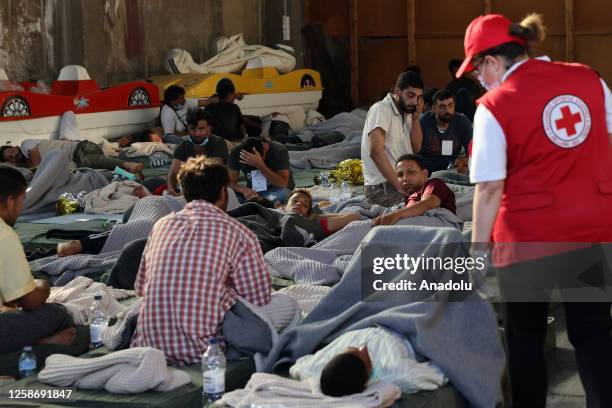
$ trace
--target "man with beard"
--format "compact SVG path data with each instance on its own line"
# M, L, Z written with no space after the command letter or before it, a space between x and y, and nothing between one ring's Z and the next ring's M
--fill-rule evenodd
M178 195L178 175L182 165L190 158L200 156L205 156L211 159L215 158L223 164L227 163L229 156L229 151L224 139L216 135L212 134L212 119L209 113L202 109L197 108L187 111L186 122L188 135L186 139L181 142L176 146L168 177L168 193L174 195Z
M423 114L420 119L420 123L423 135L422 147L419 153L430 175L435 171L446 170L450 163L454 163L463 148L467 153L468 145L472 137L472 125L469 119L464 115L455 111L455 97L450 91L443 89L436 92L432 97L433 104L432 111Z
M419 119L424 106L423 95L424 85L422 79L415 72L403 72L396 81L394 92L387 95L383 100L376 103L369 109L363 131L361 147L361 154L365 184L364 190L366 198L370 203L390 207L405 200L401 185L396 177L393 165L400 156L421 150L423 136Z
M382 215L372 220L373 226L382 225L392 225L401 219L413 217L422 216L426 211L437 208L443 208L456 215L456 205L454 193L448 187L441 179L435 178L428 179L428 174L423 162L419 156L411 154L407 154L399 158L396 165L396 176L398 183L402 186L402 191L405 196L405 207L401 209L388 213Z

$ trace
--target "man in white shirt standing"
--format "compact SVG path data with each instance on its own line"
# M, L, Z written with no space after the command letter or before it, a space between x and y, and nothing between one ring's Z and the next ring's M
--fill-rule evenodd
M394 92L375 104L369 109L364 127L361 148L361 154L365 184L365 197L371 203L389 207L402 202L406 199L395 173L394 165L400 156L417 152L421 149L423 137L419 121L424 105L423 94L424 84L420 76L413 72L403 72L396 81Z

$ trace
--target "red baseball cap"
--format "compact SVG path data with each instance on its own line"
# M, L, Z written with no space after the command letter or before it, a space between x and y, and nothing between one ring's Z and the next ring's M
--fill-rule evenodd
M471 62L474 57L485 50L496 47L505 43L515 42L525 46L525 41L518 37L509 34L509 30L512 23L509 19L499 14L489 14L487 15L479 16L470 23L466 30L464 41L464 48L466 57L456 74L456 78L460 78L464 73L469 72L475 69Z

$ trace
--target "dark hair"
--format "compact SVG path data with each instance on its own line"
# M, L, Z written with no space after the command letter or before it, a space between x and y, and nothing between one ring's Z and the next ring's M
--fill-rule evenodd
M368 377L367 368L365 364L359 357L349 351L336 356L329 361L323 369L320 378L320 385L322 393L329 396L336 397L361 393L365 388Z
M224 99L228 97L231 93L235 93L236 91L235 87L232 81L228 78L223 78L217 83L216 88L216 93L219 98L220 99Z
M402 91L410 87L421 89L424 89L424 85L423 81L419 75L412 71L408 71L399 75L396 82L395 86Z
M426 167L421 157L417 155L413 154L406 154L399 157L396 162L396 165L402 161L415 161L420 169L422 170L426 169Z
M420 76L422 75L422 72L420 66L416 65L408 65L410 66L406 67L405 72L413 72Z
M199 121L204 120L210 125L212 124L212 118L210 114L205 109L201 108L195 108L197 109L192 109L187 112L186 119L186 125L191 126L197 127Z
M178 174L178 179L180 183L183 195L188 203L194 200L204 200L210 203L215 203L220 197L221 189L227 186L229 181L229 176L227 167L215 160L212 160L202 155L195 157L189 158L181 167Z
M294 189L290 197L296 194L301 194L309 198L310 204L308 208L308 213L307 213L309 216L312 210L312 203L313 201L312 196L308 190L309 189L303 188L298 188Z
M423 96L424 102L430 105L434 104L433 103L433 95L440 89L436 88L431 88L424 92Z
M263 142L267 142L267 140L263 138L259 137L249 137L240 144L239 147L240 150L245 150L252 153L252 149L255 148L259 153L262 157L264 153Z
M508 34L512 36L517 37L525 42L525 46L516 42L508 42L481 52L476 58L481 59L488 55L505 57L508 61L511 64L520 57L528 56L532 56L540 43L545 39L547 30L543 22L542 15L535 13L531 13L524 18L520 23L515 23L511 24Z
M462 63L462 60L458 59L451 59L448 63L448 68L450 73L454 75L454 71L458 70Z
M180 96L185 95L185 89L179 86L175 85L170 85L164 92L164 103L168 104L173 101L174 101L180 97Z
M434 93L432 98L432 102L434 103L452 98L454 101L455 99L455 95L450 91L446 89L441 89Z
M4 155L5 151L15 146L8 145L4 145L0 147L0 162L4 162L6 161Z
M305 87L306 81L310 80L313 86L317 85L316 84L314 79L311 75L307 74L303 75L300 81L300 86L301 88Z
M9 197L15 197L21 194L26 190L27 182L22 173L16 169L5 165L0 165L0 202L4 203Z

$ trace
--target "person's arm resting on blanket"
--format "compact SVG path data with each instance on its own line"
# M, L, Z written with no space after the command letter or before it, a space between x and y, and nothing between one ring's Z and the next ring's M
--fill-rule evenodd
M432 193L423 195L421 201L410 204L404 208L379 216L372 220L373 226L382 225L393 225L401 219L422 216L426 211L440 207L441 199Z

